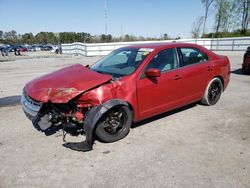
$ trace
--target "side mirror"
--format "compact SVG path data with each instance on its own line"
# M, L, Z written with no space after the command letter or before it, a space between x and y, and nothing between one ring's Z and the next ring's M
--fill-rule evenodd
M160 77L161 73L162 72L158 69L154 68L151 68L145 71L145 75L148 77Z

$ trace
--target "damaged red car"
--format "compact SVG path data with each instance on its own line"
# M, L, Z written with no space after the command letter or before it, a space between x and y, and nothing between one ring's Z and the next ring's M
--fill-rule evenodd
M79 143L66 143L65 146L78 151L87 151L91 150L95 139L105 142L112 142L117 141L125 137L129 132L132 123L199 101L206 105L215 105L226 88L230 79L230 65L227 56L220 56L198 45L181 43L159 43L130 46L121 48L114 51L90 67L79 64L70 66L35 79L25 85L21 99L22 106L25 113L32 122L35 128L47 134L53 133L62 128L67 132L75 131L82 132L86 135L86 140Z

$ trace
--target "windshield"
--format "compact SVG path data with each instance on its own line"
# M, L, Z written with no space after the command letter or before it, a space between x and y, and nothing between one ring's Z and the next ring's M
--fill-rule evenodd
M143 61L154 49L148 48L123 48L114 51L99 61L91 67L91 69L97 72L105 74L109 74L113 76L114 77L120 77L132 74L139 66Z

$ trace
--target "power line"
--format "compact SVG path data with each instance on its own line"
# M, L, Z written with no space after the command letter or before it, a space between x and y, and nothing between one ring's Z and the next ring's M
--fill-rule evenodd
M107 17L108 12L107 11L107 0L105 0L104 4L105 2L104 7L104 13L105 25L105 29L106 39L106 43L107 41L107 36L108 30Z

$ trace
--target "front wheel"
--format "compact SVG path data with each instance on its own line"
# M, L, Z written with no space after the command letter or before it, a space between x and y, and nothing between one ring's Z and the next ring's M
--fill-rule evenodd
M213 78L209 83L207 87L203 97L201 101L201 103L209 106L216 104L220 98L221 94L223 90L223 86L222 81L218 78Z
M126 106L115 106L109 110L103 115L98 124L96 128L95 133L98 139L104 142L108 143L117 141L123 138L129 133L132 122L132 113L128 107Z

